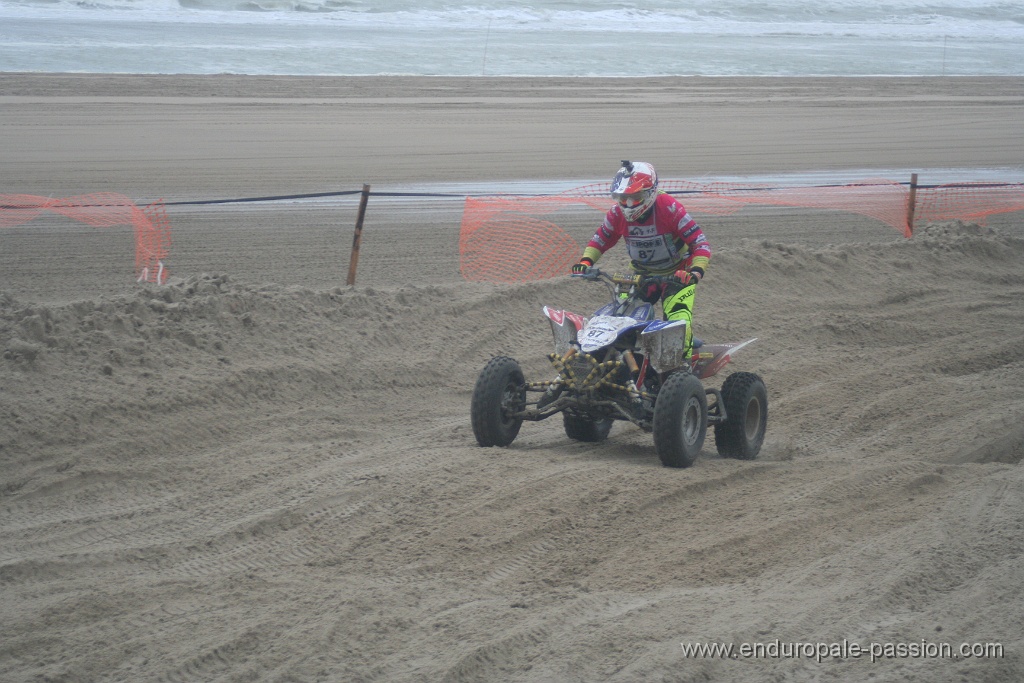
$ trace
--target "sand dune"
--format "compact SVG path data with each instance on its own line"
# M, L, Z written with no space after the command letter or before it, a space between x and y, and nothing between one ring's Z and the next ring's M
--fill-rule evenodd
M54 219L2 235L36 266L6 251L0 297L0 679L7 681L535 681L1022 680L1024 456L1024 233L1013 215L986 227L956 222L925 226L910 241L871 221L822 212L773 211L703 221L717 252L697 300L697 334L714 342L759 337L728 369L759 372L770 390L770 418L765 448L755 462L720 459L710 442L692 469L661 468L649 435L621 422L599 446L568 441L558 420L526 425L509 449L479 449L469 426L469 398L476 374L491 355L514 355L532 377L547 377L550 330L539 310L545 303L589 313L603 302L603 289L563 277L511 287L463 282L457 274L457 222L437 213L438 239L418 240L424 226L398 213L369 231L357 287L329 283L348 263L343 247L306 266L332 227L324 209L304 208L287 230L273 228L280 211L179 214L178 268L169 287L132 286L125 232L102 237ZM841 643L1000 643L1004 656L969 658L686 658L681 643ZM231 240L261 215L267 223L252 240Z

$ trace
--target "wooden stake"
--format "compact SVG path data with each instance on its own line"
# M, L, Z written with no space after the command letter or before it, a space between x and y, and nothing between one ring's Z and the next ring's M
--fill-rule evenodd
M346 284L350 286L355 284L357 266L359 254L364 217L370 191L370 185L364 183L357 216L350 260L350 265Z
M912 237L914 232L914 224L916 204L916 196L918 184L918 173L913 173L911 177L910 187L908 200L907 217L907 238Z

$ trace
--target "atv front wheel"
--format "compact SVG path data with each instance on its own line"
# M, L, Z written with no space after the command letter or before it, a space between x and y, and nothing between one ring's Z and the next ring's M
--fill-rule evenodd
M652 426L655 448L663 465L669 467L689 467L695 462L702 448L706 436L708 420L707 399L705 390L699 379L688 372L680 372L669 377L659 391L655 402Z
M507 446L516 438L523 420L511 415L521 410L525 403L525 379L518 362L510 357L493 357L485 366L481 372L474 388L471 405L471 420L474 436L481 447Z
M715 426L715 438L717 450L722 457L751 460L757 457L763 442L766 429L768 409L767 393L764 383L758 375L746 372L738 372L729 376L722 386L721 393L726 415L726 421Z
M565 413L563 413L564 428L567 436L571 439L584 442L600 442L607 438L613 423L612 419L604 419L595 421Z

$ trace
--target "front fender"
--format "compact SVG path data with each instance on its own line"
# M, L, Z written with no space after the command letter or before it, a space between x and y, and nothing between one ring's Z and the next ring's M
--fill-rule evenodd
M684 366L689 362L686 351L686 339L687 323L684 319L676 321L658 321L650 323L639 336L639 344L647 357L651 366L659 373L665 373Z
M582 316L562 309L554 309L544 305L543 310L551 325L554 342L554 349L556 354L562 357L577 340L579 331L583 329L587 319Z

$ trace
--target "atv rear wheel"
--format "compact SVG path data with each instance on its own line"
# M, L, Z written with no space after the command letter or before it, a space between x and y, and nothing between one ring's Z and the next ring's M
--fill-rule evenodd
M607 438L613 423L612 419L604 419L596 421L563 413L564 428L567 436L571 439L584 442L600 442Z
M525 403L525 380L519 364L512 358L502 356L492 358L485 366L478 377L473 393L471 405L471 421L474 434L479 445L483 447L500 446L507 446L516 438L523 420L511 415L521 410Z
M716 447L722 457L751 460L757 457L761 448L765 435L768 411L767 391L764 383L758 375L746 372L738 372L729 376L722 386L721 393L726 415L726 421L714 427Z
M655 402L652 426L655 448L663 465L669 467L689 467L695 462L703 446L707 431L708 417L706 392L699 379L688 372L680 372L669 377L660 389Z

